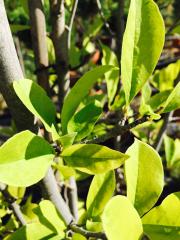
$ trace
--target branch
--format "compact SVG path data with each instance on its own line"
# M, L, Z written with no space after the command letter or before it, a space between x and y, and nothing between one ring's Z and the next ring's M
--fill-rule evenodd
M78 221L78 201L77 188L76 181L74 177L70 177L69 183L69 187L70 186L68 190L69 202L69 206L72 213L74 217L76 222Z
M143 116L143 117L129 124L122 126L116 125L112 128L109 130L108 130L106 134L96 138L96 137L93 139L88 140L84 140L83 143L89 144L90 143L100 143L104 142L109 139L116 137L123 134L133 128L140 124L141 124L149 120L149 116Z
M71 41L71 36L72 28L76 12L78 3L78 0L74 0L74 1L71 14L70 21L68 27L68 49L70 49Z
M103 12L100 0L96 0L97 7L102 20L103 21L106 28L112 37L113 36L116 34L111 30L111 29L109 24L106 19Z
M0 184L0 191L2 192L3 196L8 204L9 204L9 207L13 212L16 218L19 222L22 225L26 225L26 222L20 209L20 206L16 203L14 198L10 195L6 188L6 185L5 185L1 183Z
M153 146L156 150L158 152L159 152L163 141L164 136L166 132L168 124L171 118L172 118L173 112L169 112L171 113L166 113L163 118L163 120L164 120L162 125L158 133L157 137Z
M74 220L72 215L71 214L69 209L62 197L59 191L58 187L54 174L51 167L49 169L46 175L43 180L44 185L48 195L50 199L54 204L60 214L64 220L67 225L68 225Z
M24 78L18 59L14 44L7 17L3 0L0 0L0 90L9 108L15 122L16 126L19 131L23 130L28 129L34 132L38 129L34 124L34 118L32 114L27 110L23 104L16 95L12 86L13 81L18 81Z
M34 53L35 59L36 69L40 69L42 70L37 72L37 77L39 85L43 87L48 94L49 94L50 89L49 85L49 81L48 68L47 69L48 63L48 52L46 40L46 25L44 13L42 0L28 0L29 14L30 18L31 30L31 35Z
M55 51L56 61L56 69L58 78L59 92L59 101L60 109L62 109L64 98L67 93L69 89L69 76L68 49L67 32L65 28L65 17L64 0L49 0L50 2L50 10L52 26L52 31L51 36L52 34L52 39Z
M172 34L171 33L174 29L175 28L180 24L180 18L177 18L173 24L171 25L173 26L170 26L166 33L166 35ZM180 17L180 16L179 15L179 17Z
M12 86L13 81L20 80L24 78L20 66L15 49L11 33L7 19L6 13L3 0L0 0L0 73L1 71L0 78L0 89L6 101L8 106L10 109L16 124L18 131L28 129L32 131L37 132L37 126L34 126L33 121L34 123L34 118L32 114L27 110L19 99L16 95L14 90ZM71 222L73 218L69 211L68 207L65 205L63 200L58 190L57 184L55 180L54 176L51 167L44 179L45 187L47 190L51 200L54 204L57 209L64 219L67 224ZM11 206L16 215L20 217L19 209L15 202ZM23 221L22 219L22 224L24 224Z
M107 240L107 238L105 234L106 233L100 232L94 232L88 231L79 226L78 226L74 224L70 224L69 228L73 231L73 232L78 233L86 237L87 238L91 238L100 239Z
M124 19L124 0L118 0L118 4L117 19L117 37L116 41L117 47L116 45L117 51L117 56L120 62L121 56L122 45L124 30L124 24L125 26Z

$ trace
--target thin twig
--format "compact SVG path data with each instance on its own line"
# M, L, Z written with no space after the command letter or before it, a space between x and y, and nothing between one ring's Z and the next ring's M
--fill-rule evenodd
M112 36L116 35L115 34L111 29L109 24L106 19L103 12L100 0L96 0L96 2L98 9L100 15L102 20L103 21L106 28L110 34Z
M105 234L106 233L100 232L94 232L88 231L79 226L78 226L74 224L70 224L69 228L74 232L77 233L79 233L87 238L91 238L100 239L107 240L107 238Z
M68 40L67 38L68 44L68 49L70 49L71 43L71 36L72 28L76 12L78 3L78 0L74 0L74 1L71 14L70 21L68 27Z
M14 198L11 196L7 190L7 186L4 184L0 183L0 190L2 193L6 201L9 205L9 207L13 212L16 218L20 224L21 225L26 225L26 222L22 213L20 209L20 206L16 203Z
M143 123L149 120L149 116L143 116L143 117L129 124L127 124L123 126L115 125L114 127L107 131L107 133L99 137L88 140L85 140L82 142L88 144L93 143L100 143L104 142L109 139L112 138L116 137L123 134L129 130L137 126L138 125Z
M180 18L177 18L175 22L171 25L169 29L167 30L166 35L169 35L174 29L175 28L180 24Z
M119 60L120 63L121 55L122 48L123 36L125 27L124 18L124 0L118 0L118 4L117 17L117 24L115 25L117 25L116 29L117 28L116 40L116 44L117 46L116 45L117 56Z
M166 132L168 124L171 118L172 118L173 112L169 112L171 113L166 113L164 116L163 120L164 120L162 125L158 133L157 137L153 146L156 150L158 152L159 152L162 144L164 135Z

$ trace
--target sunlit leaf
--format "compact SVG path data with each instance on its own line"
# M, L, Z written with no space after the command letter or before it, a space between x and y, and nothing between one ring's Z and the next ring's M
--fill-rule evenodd
M102 217L102 221L104 230L109 240L139 240L141 235L142 235L143 230L141 220L137 212L134 208L130 201L124 196L115 196L108 202L104 210Z
M0 147L0 181L6 184L14 186L28 186L33 184L37 182L42 179L45 175L54 157L54 151L51 145L42 138L34 134L29 131L24 131L15 135L6 142Z
M157 6L153 0L131 0L131 2L128 17L125 31L123 39L122 54L121 60L122 78L122 82L124 87L126 98L126 104L128 105L130 102L139 91L143 85L151 75L157 63L161 53L164 43L165 30L163 20Z
M157 70L154 75L151 81L153 85L161 91L172 90L174 86L174 82L178 75L180 71L180 61L176 61L178 62L170 64L165 68L164 68L161 70Z
M66 134L67 132L67 125L69 121L75 112L78 106L82 100L88 93L89 91L93 86L97 80L99 78L103 76L106 72L110 71L113 67L111 66L99 66L101 67L97 67L88 72L81 77L71 90L65 99L61 115L62 127L63 134Z
M161 204L161 205L154 208L149 212L142 218L144 230L147 235L153 240L168 240L172 239L175 240L179 240L180 238L180 220L179 216L180 210L180 193L174 193L176 194L172 194L165 198L165 199Z
M54 105L43 89L37 84L31 80L25 79L22 80L13 82L13 86L16 93L25 106L39 119L41 120L45 127L47 131L51 132L52 130L52 126L55 125L56 110Z
M135 141L126 152L130 157L125 163L125 171L127 186L127 195L128 197L141 216L153 207L157 201L163 189L163 178L164 180L163 168L160 156L158 154L151 146L136 139Z
M95 175L91 183L88 194L86 204L87 209L87 213L90 219L91 218L96 217L101 214L104 208L104 207L108 201L112 196L114 192L115 188L115 176L114 171L110 171L108 172L103 174L99 174Z
M124 162L128 157L129 156L119 152L111 149L107 147L95 144L76 144L65 149L61 154L61 155L67 164L68 165L88 174L95 174L107 172L118 167L124 163Z
M56 209L52 203L48 200L44 200L40 202L39 206L35 209L34 208L34 212L38 217L40 222L48 228L49 228L55 233L59 235L61 235L61 237L64 237L64 231L66 228L65 224L62 219L60 215L58 213Z
M167 99L161 111L162 112L169 112L173 110L175 110L179 108L180 108L180 81L173 90Z
M117 91L118 84L120 79L119 74L119 69L114 69L116 70L112 70L106 73L105 72L105 77L107 85L107 90L109 102L109 106L111 104L114 98ZM110 65L114 66L119 67L118 60L115 54L110 48L105 45L101 44L103 55L102 60L102 64L105 65Z

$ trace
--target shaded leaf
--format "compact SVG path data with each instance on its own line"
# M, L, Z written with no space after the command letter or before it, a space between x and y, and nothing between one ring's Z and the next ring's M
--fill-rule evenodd
M91 183L88 194L86 204L88 217L91 218L97 217L97 216L101 214L105 206L108 201L112 196L114 192L115 188L115 176L114 171L110 171L108 172L103 174L99 174L95 175Z
M159 93L158 93L151 97L147 103L148 104L149 104L153 111L154 109L154 111L160 109L166 101L168 97L172 91L170 90L166 90L168 91L163 91Z
M44 225L38 222L34 223L28 224L27 225L20 228L14 233L9 237L8 236L7 240L21 240L19 239L28 240L38 240L42 239L44 240L48 240L55 236L57 234L52 231L52 230L48 228Z
M66 134L67 132L67 125L69 121L75 112L78 106L82 100L88 93L88 92L93 86L97 80L99 78L103 76L104 74L105 73L109 71L114 67L110 66L100 66L95 68L83 75L83 77L81 77L71 90L65 99L61 114L62 128L63 134Z
M96 100L87 105L74 115L71 119L68 124L68 133L77 132L76 140L78 141L84 138L89 135L92 131L94 127L95 124L99 118L102 113L102 108L100 102L99 102Z
M71 133L61 136L58 138L58 141L62 144L63 148L65 148L72 145L74 141L76 136L77 136L77 132L71 132Z
M68 165L88 174L95 174L107 172L118 167L124 163L124 162L128 157L128 156L122 153L100 145L94 144L76 144L65 149L61 154L61 155L67 164Z
M52 203L48 200L44 200L40 202L39 206L35 209L33 210L34 212L38 217L40 222L45 226L50 229L55 233L59 235L61 235L61 237L64 237L64 231L66 228L65 224L62 219L61 217L58 213L56 209Z

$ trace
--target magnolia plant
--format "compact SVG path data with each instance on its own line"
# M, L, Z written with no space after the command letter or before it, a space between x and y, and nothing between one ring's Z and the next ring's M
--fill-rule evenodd
M141 130L157 122L162 116L180 107L180 84L177 80L180 67L180 61L168 66L174 69L167 87L161 77L162 71L167 71L165 75L169 80L168 69L164 70L154 71L164 46L165 34L164 22L157 6L153 0L131 0L126 26L123 39L121 59L120 64L114 52L107 46L101 43L102 55L102 65L94 68L87 72L78 80L65 97L61 112L56 112L56 107L45 91L34 81L27 79L22 79L13 83L15 93L25 106L43 126L44 134L40 129L38 135L28 130L19 132L6 141L0 148L0 182L8 186L8 201L10 209L1 196L1 211L15 211L17 206L21 215L15 214L13 220L17 230L13 233L7 230L6 239L27 239L31 240L46 239L58 240L63 239L83 240L87 239L138 240L148 238L154 240L178 240L180 236L180 194L176 192L169 195L158 205L156 204L162 193L164 185L164 173L162 160L157 150L148 143L146 138L142 137ZM79 200L75 209L71 208L60 195L56 180L53 172L60 174L60 179L66 183L68 179L72 181L92 177L86 201ZM36 184L40 179L44 182L50 194L49 200L42 200L39 204L31 203L31 198L19 208L26 187ZM116 123L106 121L104 112L105 96L96 95L90 96L89 94L95 83L105 81L107 85L107 98L109 111L121 112L122 118ZM123 138L130 129L136 137L130 147L124 152L112 149L103 145L105 141L121 134ZM177 148L178 140L174 141L166 136L165 139L166 157L169 168L178 162ZM115 194L117 179L117 169L124 169L124 174L127 190L123 196ZM133 117L132 105L141 91L140 106ZM152 95L150 84L158 89L157 93ZM118 92L120 77L122 81L122 86ZM17 197L15 202L11 201L12 197ZM51 177L51 181L48 180L48 173Z

